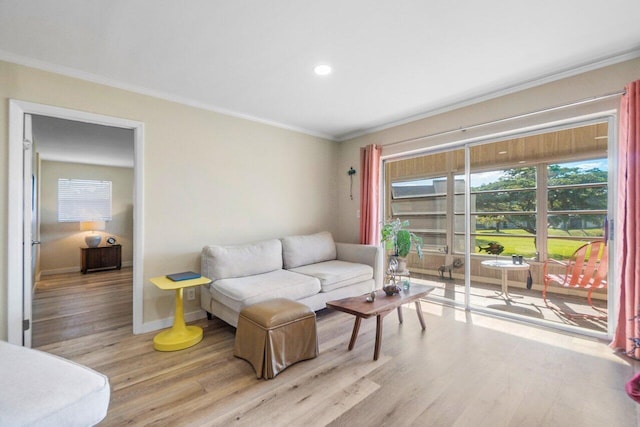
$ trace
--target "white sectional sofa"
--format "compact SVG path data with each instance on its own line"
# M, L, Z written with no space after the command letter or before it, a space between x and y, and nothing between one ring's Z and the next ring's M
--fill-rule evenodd
M213 280L212 284L201 287L201 305L203 309L235 327L241 310L246 306L274 298L288 298L305 304L315 311L325 308L326 301L364 294L382 286L382 275L383 251L381 247L346 243L335 243L329 231L316 234L286 237L237 246L205 246L201 255L201 274Z

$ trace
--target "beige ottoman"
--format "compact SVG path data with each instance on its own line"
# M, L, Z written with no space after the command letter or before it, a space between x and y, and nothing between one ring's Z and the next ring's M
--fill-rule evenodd
M235 338L234 355L251 363L255 370L258 378L270 379L294 363L313 358L318 355L318 350L315 313L305 305L291 300L279 298L259 303L244 308L240 313Z

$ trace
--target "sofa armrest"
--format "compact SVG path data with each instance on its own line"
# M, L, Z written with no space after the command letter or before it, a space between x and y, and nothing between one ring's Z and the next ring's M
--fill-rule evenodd
M337 257L338 260L363 264L371 266L373 269L373 278L375 281L375 289L379 289L382 288L383 280L383 248L380 246L345 243L336 243Z

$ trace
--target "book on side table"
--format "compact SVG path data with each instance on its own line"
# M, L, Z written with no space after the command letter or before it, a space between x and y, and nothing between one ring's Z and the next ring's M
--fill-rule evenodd
M166 275L167 278L173 281L181 281L199 278L201 277L201 275L197 273L190 271L186 271L188 272L183 272L170 274Z

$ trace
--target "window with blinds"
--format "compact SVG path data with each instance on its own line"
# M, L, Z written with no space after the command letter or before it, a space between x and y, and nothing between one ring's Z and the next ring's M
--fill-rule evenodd
M107 181L72 179L62 178L58 180L58 222L106 221L112 220L112 181Z
M447 253L447 185L448 179L447 176L401 180L391 182L391 217L410 221L410 230L422 238L424 252L434 252Z

